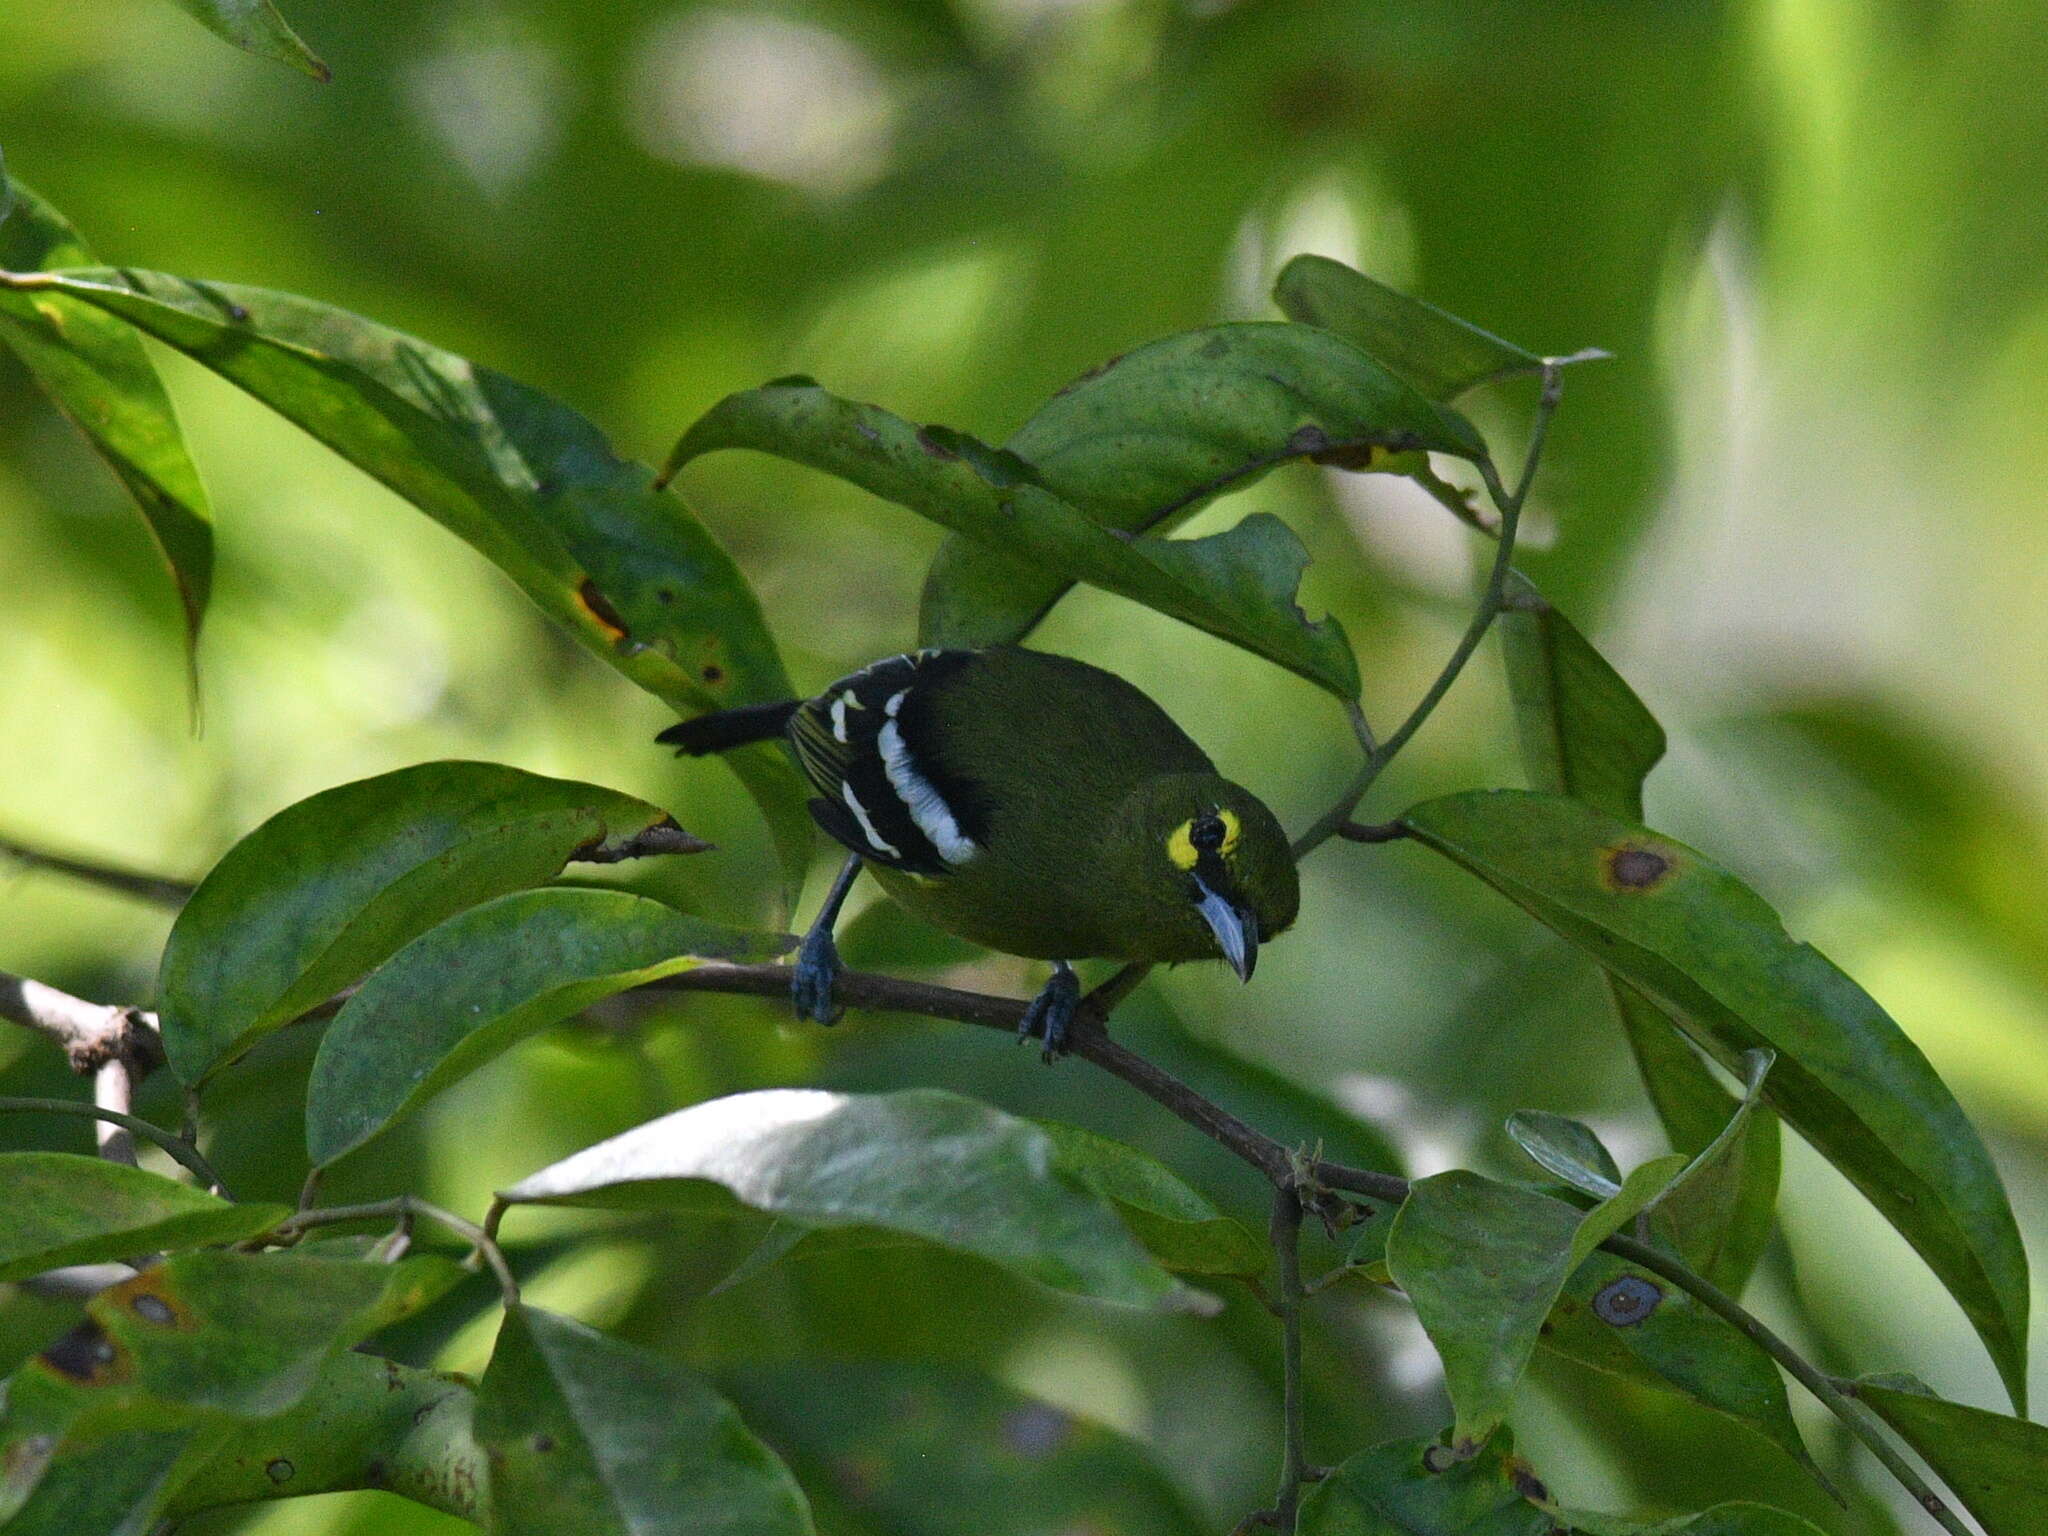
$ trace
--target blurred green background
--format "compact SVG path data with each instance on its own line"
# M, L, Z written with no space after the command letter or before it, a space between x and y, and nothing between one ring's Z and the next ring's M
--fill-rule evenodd
M1540 352L1604 346L1617 360L1574 371L1535 502L1526 571L1600 643L1672 732L1650 820L1742 873L1901 1019L1987 1132L2037 1256L2048 1251L2048 773L2048 415L2048 36L2033 0L1454 3L1282 0L828 0L756 6L562 0L296 0L283 8L336 75L327 88L226 48L164 0L16 0L0 9L0 148L111 262L300 291L411 331L561 395L646 460L723 393L787 372L996 440L1080 370L1162 332L1266 313L1269 278L1296 251L1336 255ZM480 557L216 379L161 358L218 508L220 573L203 648L203 727L191 725L174 599L131 506L10 357L0 369L0 834L194 877L266 815L322 787L432 757L483 757L647 794L722 848L632 880L711 916L777 922L766 839L725 771L657 751L664 711L550 629ZM533 1297L719 1372L760 1361L797 1367L723 1378L849 1533L1168 1530L1143 1510L1038 1520L1054 1501L947 1494L946 1437L917 1453L929 1497L886 1509L809 1412L818 1361L944 1361L1136 1435L1212 1530L1265 1499L1276 1457L1277 1353L1270 1320L1240 1298L1215 1322L1117 1317L925 1251L819 1251L712 1295L759 1225L611 1225L593 1247L532 1250ZM1273 1132L1429 1172L1460 1163L1522 1173L1497 1126L1515 1106L1587 1117L1628 1160L1662 1149L1619 1036L1583 964L1500 900L1415 849L1333 846L1310 861L1303 920L1244 990L1217 966L1160 977L1124 1027ZM334 1197L414 1191L474 1215L492 1187L660 1110L753 1085L938 1083L1133 1139L1256 1216L1253 1180L1111 1080L958 1028L858 1016L828 1035L758 1004L705 998L607 1015L527 1044L343 1167ZM801 688L908 644L933 528L840 486L764 459L716 456L680 487L753 578ZM1285 514L1316 554L1306 592L1354 637L1374 719L1391 725L1441 663L1473 589L1472 537L1405 484L1301 467L1203 514L1204 532L1257 507ZM1966 1401L1999 1403L1990 1368L1933 1280L1839 1178L1797 1147L1758 1304L1835 1369L1909 1369ZM1352 766L1344 721L1309 685L1171 622L1084 591L1036 639L1131 676L1296 826L1321 809ZM1877 1502L1834 1513L1781 1457L1731 1426L1551 1364L1523 1394L1522 1445L1568 1503L1652 1510L1763 1496L1848 1532L1906 1530ZM1310 1450L1321 1461L1447 1418L1433 1354L1397 1301L1331 1292L1311 1319ZM0 966L110 1001L149 996L164 914L0 866ZM315 1031L278 1035L210 1101L209 1148L242 1196L291 1196L305 1171L295 1117ZM1497 666L1489 652L1375 793L1368 815L1441 790L1520 781ZM849 958L1000 989L1036 985L1021 963L963 954L883 912L857 920ZM369 1493L208 1519L204 1532L454 1532L456 1524ZM78 1093L51 1048L0 1033L0 1093ZM0 1371L63 1325L63 1312L0 1287ZM457 1367L481 1364L491 1324L480 1318L392 1345ZM1471 403L1509 457L1532 402L1508 390ZM82 1148L81 1126L9 1119L5 1144Z

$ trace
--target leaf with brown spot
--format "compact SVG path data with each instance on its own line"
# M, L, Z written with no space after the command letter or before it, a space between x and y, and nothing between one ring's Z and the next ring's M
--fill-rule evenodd
M648 469L619 457L596 426L558 400L471 361L344 311L299 296L140 271L96 269L0 280L0 300L47 298L113 317L180 350L301 427L477 549L589 650L686 717L731 706L782 701L795 696L754 594L725 549L678 499L655 492ZM760 805L775 839L787 889L799 888L814 844L807 789L782 748L762 743L723 756ZM707 639L722 646L719 677L707 680L697 663Z
M1386 1442L1350 1457L1309 1490L1301 1506L1297 1536L1569 1536L1824 1536L1813 1524L1784 1511L1754 1503L1726 1503L1697 1514L1652 1521L1566 1510L1551 1502L1548 1486L1529 1463L1514 1453L1512 1435L1505 1428L1468 1456L1449 1455L1438 1437Z
M1971 1319L2018 1406L2024 1404L2029 1293L2025 1252L1999 1175L1973 1126L1919 1049L1867 993L1810 946L1794 943L1769 905L1741 882L1694 851L1572 799L1497 789L1449 796L1414 807L1400 819L1410 836L1483 879L1663 1007L1701 1048L1738 1073L1749 1050L1771 1049L1778 1058L1761 1092L1765 1101L1852 1181L1922 1256ZM1659 852L1673 867L1651 890L1614 891L1604 872L1607 851L1630 845Z
M1665 752L1665 734L1649 709L1591 643L1520 572L1510 572L1506 608L1497 620L1525 771L1532 788L1573 797L1632 823L1643 820L1643 782ZM1772 1232L1780 1163L1780 1136L1776 1116L1767 1111L1747 1116L1741 1146L1730 1153L1733 1178L1720 1187L1715 1202L1688 1201L1681 1250L1713 1281L1738 1296ZM1735 1102L1684 1040L1674 1019L1635 988L1608 971L1605 985L1650 1097L1676 1150L1696 1155L1714 1141L1735 1112ZM1653 851L1608 865L1609 885L1626 889L1652 872Z

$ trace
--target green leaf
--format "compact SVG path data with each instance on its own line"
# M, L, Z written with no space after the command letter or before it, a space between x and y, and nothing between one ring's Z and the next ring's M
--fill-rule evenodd
M1761 1349L1720 1317L1662 1279L1610 1254L1595 1252L1575 1270L1551 1314L1541 1342L1556 1353L1625 1380L1678 1393L1763 1435L1811 1474L1818 1475L1792 1417L1782 1376Z
M1619 817L1641 821L1643 780L1666 751L1666 736L1658 722L1629 686L1570 623L1519 572L1509 572L1505 607L1498 620L1523 761L1532 785L1552 793L1573 796Z
M1470 870L1667 1008L1692 1038L1734 1071L1748 1049L1772 1048L1779 1058L1763 1089L1764 1099L1852 1181L1913 1245L1971 1318L2018 1406L2024 1404L2028 1286L2025 1254L1998 1173L1969 1121L1920 1051L1870 997L1818 952L1787 937L1776 915L1752 890L1690 849L1572 800L1517 791L1483 791L1434 799L1407 812L1402 821L1413 837Z
M1337 334L1371 355L1431 400L1445 401L1486 382L1541 370L1543 360L1446 312L1394 290L1344 264L1322 256L1304 253L1291 260L1277 277L1274 296L1278 307L1292 320Z
M1871 1377L1855 1382L1852 1394L1875 1410L1941 1477L1989 1536L2035 1536L2048 1527L2048 1427L1939 1398L1911 1378Z
M139 338L127 324L63 294L14 292L0 286L0 341L11 346L50 396L109 465L133 497L177 587L184 617L188 660L193 657L210 592L213 563L212 512L167 393ZM8 187L13 214L0 225L0 271L29 272L94 265L95 259L69 222L31 189L17 182Z
M1572 1239L1569 1262L1574 1271L1602 1244L1631 1221L1653 1207L1667 1195L1673 1181L1688 1167L1688 1158L1676 1153L1651 1159L1630 1172L1620 1189L1585 1215Z
M471 1433L475 1394L461 1378L346 1350L326 1361L314 1386L295 1407L278 1416L235 1426L207 1461L182 1481L166 1512L175 1519L213 1508L357 1489L380 1488L459 1517L476 1519L487 1501L489 1468Z
M312 1162L322 1167L362 1144L433 1095L526 1037L617 992L715 960L760 964L790 950L793 940L744 932L681 913L657 901L614 889L547 889L514 892L460 913L416 938L370 977L342 1007L321 1043L308 1088L306 1139Z
M785 1467L750 1433L733 1408L692 1372L572 1321L527 1306L508 1310L476 1400L475 1433L492 1466L491 1531L502 1536L693 1536L710 1531L751 1536L804 1536L814 1530L807 1502Z
M1776 1059L1768 1049L1745 1052L1743 1067L1745 1094L1720 1132L1693 1159L1655 1206L1658 1225L1690 1266L1712 1280L1725 1275L1739 1283L1753 1270L1768 1239L1777 1174L1776 1116L1762 1106L1762 1087ZM1754 1131L1759 1118L1770 1122L1772 1135L1760 1139ZM1769 1160L1761 1174L1755 1163L1760 1156Z
M1199 1517L1143 1444L964 1369L923 1364L805 1360L793 1365L747 1366L733 1373L730 1389L752 1424L787 1457L809 1487L832 1490L865 1529L901 1536L1048 1536L1052 1533L1114 1533L1118 1536L1206 1536L1218 1527Z
M1356 468L1381 467L1393 456L1414 458L1431 449L1467 458L1484 455L1483 442L1465 419L1424 399L1346 340L1303 326L1265 322L1233 324L1180 333L1137 348L1073 382L1039 409L1003 449L1028 463L1035 482L1100 524L1130 534L1167 533L1219 495L1247 486L1283 462L1304 458ZM924 583L921 644L975 646L1023 640L1072 584L1064 574L957 532L939 551Z
M1112 1139L1063 1123L1040 1121L1036 1125L1053 1141L1058 1168L1113 1203L1134 1236L1167 1269L1183 1273L1246 1276L1264 1273L1269 1259L1268 1245L1154 1158Z
M746 1206L813 1227L867 1226L910 1235L993 1262L1056 1288L1136 1306L1189 1305L1192 1297L1149 1261L1107 1202L1060 1170L1052 1140L1037 1126L956 1094L929 1088L869 1096L779 1088L729 1096L675 1112L584 1150L500 1193L506 1202L640 1207L689 1198L697 1180L721 1185Z
M266 1418L286 1411L308 1394L327 1359L378 1329L427 1305L464 1276L460 1266L436 1256L418 1256L390 1264L282 1253L249 1254L206 1249L178 1255L96 1295L87 1305L87 1320L24 1369L56 1376L78 1388L103 1389L111 1402L139 1399L244 1418Z
M211 871L179 914L167 942L158 986L162 1028L170 1065L187 1084L199 1083L262 1036L322 1002L446 917L496 895L551 879L572 858L613 851L651 829L675 825L658 807L614 791L487 763L438 761L328 789L281 811L240 841Z
M1475 1450L1504 1419L1544 1321L1571 1271L1570 1252L1583 1212L1561 1201L1458 1169L1415 1182L1386 1240L1386 1262L1394 1282L1405 1292L1443 1361L1447 1386L1458 1417L1456 1436L1459 1453Z
M34 1468L34 1482L20 1488L18 1500L10 1486L18 1470L11 1464L0 1474L0 1518L9 1536L152 1536L178 1487L214 1453L227 1432L220 1425L196 1422L166 1427L150 1425L131 1416L123 1424L78 1426L55 1440L45 1461ZM0 1445L5 1443L5 1429L0 1427Z
M1573 1187L1603 1200L1620 1191L1622 1175L1616 1162L1591 1128L1579 1121L1544 1111L1517 1110L1509 1116L1505 1126L1511 1138L1540 1166Z
M1530 1463L1514 1454L1511 1435L1503 1429L1467 1459L1456 1459L1436 1437L1387 1442L1352 1456L1310 1489L1301 1506L1298 1536L1822 1536L1818 1529L1798 1516L1763 1505L1743 1502L1722 1504L1702 1513L1654 1523L1559 1509Z
M224 40L255 55L286 64L325 84L332 78L328 66L314 55L286 22L270 0L175 0L176 4Z
M235 1205L175 1180L97 1157L47 1152L0 1152L0 1282L14 1281L58 1267L120 1259L141 1253L232 1242L270 1229L290 1211L279 1205Z
M486 368L344 311L296 296L138 271L101 270L22 279L13 286L68 296L114 315L197 360L295 423L475 547L592 652L684 715L795 696L755 597L726 551L678 500L654 492L646 468L618 459L595 426L557 400ZM763 743L722 755L764 810L790 889L800 885L814 843L806 787L782 747Z
M1539 1331L1538 1343L1558 1354L1630 1382L1680 1394L1763 1435L1809 1472L1815 1471L1793 1420L1783 1380L1771 1359L1729 1323L1661 1279L1608 1253L1591 1252L1572 1272ZM1371 1278L1385 1278L1385 1250L1398 1212L1379 1205L1355 1226L1349 1263Z
M1506 1418L1514 1391L1567 1281L1597 1248L1660 1194L1687 1160L1675 1155L1651 1161L1629 1175L1612 1196L1588 1212L1542 1193L1459 1169L1415 1182L1385 1238L1385 1262L1393 1282L1405 1292L1443 1361L1448 1391L1457 1414L1453 1450L1460 1455L1476 1450Z
M695 458L720 449L751 448L831 473L956 531L1070 580L1081 580L1135 601L1255 652L1349 700L1358 690L1357 664L1335 619L1310 623L1294 601L1307 553L1291 530L1271 515L1255 514L1221 535L1183 541L1130 537L1097 522L1035 481L1029 464L943 428L917 428L879 407L849 402L806 382L774 384L729 396L696 422L678 443L662 473L673 474Z
M1532 788L1585 801L1615 816L1640 822L1644 779L1666 750L1663 729L1629 686L1569 622L1519 572L1510 572L1505 610L1498 621L1524 765ZM1717 1137L1734 1111L1734 1102L1681 1038L1678 1024L1654 1003L1610 972L1603 979L1652 1101L1677 1151L1698 1153ZM1698 1268L1700 1255L1711 1255L1702 1272L1731 1293L1739 1294L1770 1236L1780 1163L1777 1118L1767 1112L1746 1118L1743 1144L1728 1160L1737 1176L1724 1211L1691 1211L1695 1229L1682 1249Z

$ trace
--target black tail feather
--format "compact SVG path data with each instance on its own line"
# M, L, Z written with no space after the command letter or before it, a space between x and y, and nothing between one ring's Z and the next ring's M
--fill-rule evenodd
M701 756L780 737L802 701L792 700L768 704L749 706L709 714L678 723L656 736L657 742L677 747L678 755Z

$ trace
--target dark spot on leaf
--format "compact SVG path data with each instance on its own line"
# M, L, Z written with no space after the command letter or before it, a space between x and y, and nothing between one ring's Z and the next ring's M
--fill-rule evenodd
M591 579L586 577L577 589L577 599L586 612L601 626L616 644L630 638L625 622L610 601Z
M706 665L702 670L702 678L706 683L715 684L723 681L725 676L723 669L716 665Z
M538 1454L549 1454L556 1448L556 1443L553 1437L545 1433L536 1433L531 1438L529 1442L531 1449Z
M126 1379L130 1366L122 1350L106 1334L97 1322L89 1319L68 1332L44 1350L39 1358L48 1367L67 1379L83 1385L102 1385Z
M961 456L951 448L940 442L933 427L919 429L915 439L928 456L944 461L955 461Z
M366 1486L376 1488L384 1486L388 1480L389 1471L387 1463L381 1458L374 1458L366 1464L364 1475Z
M1601 1320L1617 1328L1632 1326L1649 1317L1663 1299L1663 1290L1652 1281L1634 1274L1624 1274L1601 1289L1594 1298L1593 1310Z
M1460 1460L1451 1447L1442 1445L1432 1445L1423 1450L1422 1463L1425 1471L1435 1474L1439 1474L1448 1470Z
M658 600L665 605L672 605L676 600L677 595L673 589L664 587L657 589Z
M1296 455L1314 455L1327 453L1333 446L1330 436L1320 425L1310 422L1296 429L1288 438L1285 446L1288 453Z
M295 1474L296 1468L290 1460L280 1457L266 1463L265 1470L267 1476L273 1484L282 1484L290 1480Z
M1072 1423L1068 1415L1049 1405L1031 1404L1011 1412L1002 1420L1002 1437L1005 1444L1019 1455L1040 1460L1057 1452L1068 1436Z
M1638 893L1651 890L1668 878L1676 867L1675 861L1664 853L1635 843L1625 843L1607 852L1604 857L1606 883L1616 891Z
M1548 1502L1549 1494L1546 1485L1536 1476L1532 1467L1518 1457L1509 1462L1509 1482L1516 1492L1526 1499L1536 1502Z
M132 1298L130 1305L134 1313L145 1321L160 1325L168 1325L174 1321L175 1315L169 1304L160 1297L152 1294L143 1294Z
M228 313L233 321L240 323L248 322L249 312L245 307L238 304L229 304Z

